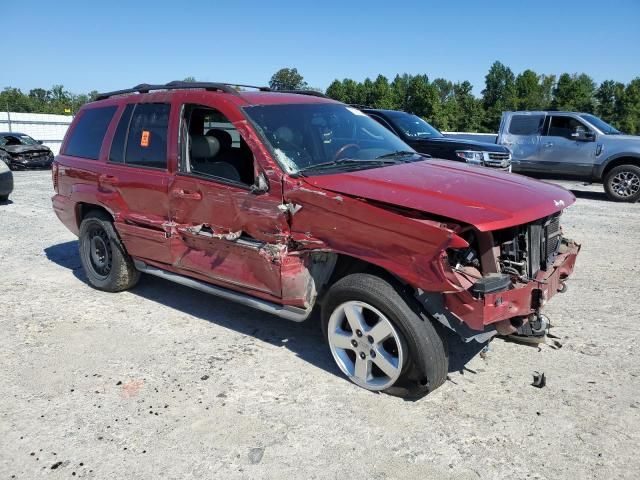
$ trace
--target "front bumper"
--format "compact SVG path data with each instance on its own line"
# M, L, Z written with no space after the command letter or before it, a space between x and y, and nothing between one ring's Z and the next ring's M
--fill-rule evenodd
M511 289L500 292L486 294L483 298L476 298L468 291L448 293L444 294L446 308L472 329L478 331L484 331L486 326L505 320L518 317L525 317L536 312L554 295L562 288L561 284L573 271L576 259L581 246L570 240L565 240L551 268L545 271L538 272L535 279L526 283L516 283Z
M40 158L24 160L18 159L10 159L9 166L14 170L41 169L50 169L52 165L54 158L52 157L43 157L45 158Z
M13 177L12 172L8 171L0 174L0 196L6 196L10 194L13 190L14 183L13 182Z

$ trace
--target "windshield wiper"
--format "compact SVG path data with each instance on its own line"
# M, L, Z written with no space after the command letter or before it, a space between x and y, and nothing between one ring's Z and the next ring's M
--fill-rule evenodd
M377 157L376 159L368 160L362 160L347 158L323 162L305 167L298 170L298 174L310 170L324 170L344 166L361 166L384 165L390 165L398 163L400 162L390 158L386 159L382 157Z
M431 155L421 153L413 151L407 151L399 150L393 152L376 157L376 159L382 159L402 157L411 155L415 155L422 156L427 158L431 158Z

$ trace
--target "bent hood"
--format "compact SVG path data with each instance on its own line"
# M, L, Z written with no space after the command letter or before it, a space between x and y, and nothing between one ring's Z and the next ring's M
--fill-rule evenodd
M334 192L413 209L445 217L472 225L481 231L494 230L530 222L557 212L574 203L575 197L567 190L561 187L515 174L505 173L449 161L428 160L352 172L307 177L303 180L311 185Z

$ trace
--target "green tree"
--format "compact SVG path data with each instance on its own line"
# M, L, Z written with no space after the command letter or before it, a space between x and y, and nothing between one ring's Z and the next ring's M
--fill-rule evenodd
M511 69L507 67L497 60L491 67L485 78L485 89L482 91L484 108L486 113L483 125L488 131L497 131L503 111L513 110L517 108L517 101L515 81L515 77Z
M595 94L595 98L597 103L595 111L597 115L606 121L618 126L621 119L622 111L622 104L624 96L625 88L624 84L610 80L606 80L600 84Z
M522 110L544 110L547 106L545 100L542 82L542 78L532 70L528 69L516 76L515 85L517 101L517 109Z
M395 103L392 90L388 80L385 76L379 74L378 76L371 86L371 90L370 101L372 106L376 108L388 109L392 109L395 107Z
M307 84L304 80L302 75L298 72L296 68L283 68L274 73L269 82L270 88L274 90L301 90L307 88Z
M624 94L620 103L620 113L619 126L625 133L632 134L640 134L640 77L636 77L625 87Z
M593 112L595 108L595 91L596 93L595 82L588 75L584 74L577 75L575 74L571 75L567 73L563 73L559 78L556 86L554 90L554 96L553 107L558 110Z
M411 75L405 73L401 75L396 75L394 79L391 83L391 88L394 99L394 108L405 111L409 109L409 85L411 81Z
M325 94L331 98L338 101L342 102L346 102L347 99L345 90L341 81L336 78L329 86L326 91Z
M477 99L473 94L473 87L469 81L465 81L453 85L453 94L457 107L452 128L457 131L476 132L482 129L482 121L484 112L481 100Z

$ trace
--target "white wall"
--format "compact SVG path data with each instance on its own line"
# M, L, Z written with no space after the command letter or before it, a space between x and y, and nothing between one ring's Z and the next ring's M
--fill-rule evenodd
M37 140L41 140L46 145L57 155L59 152L62 141L69 125L74 117L70 115L40 114L32 113L0 112L0 131L9 131L27 134Z

